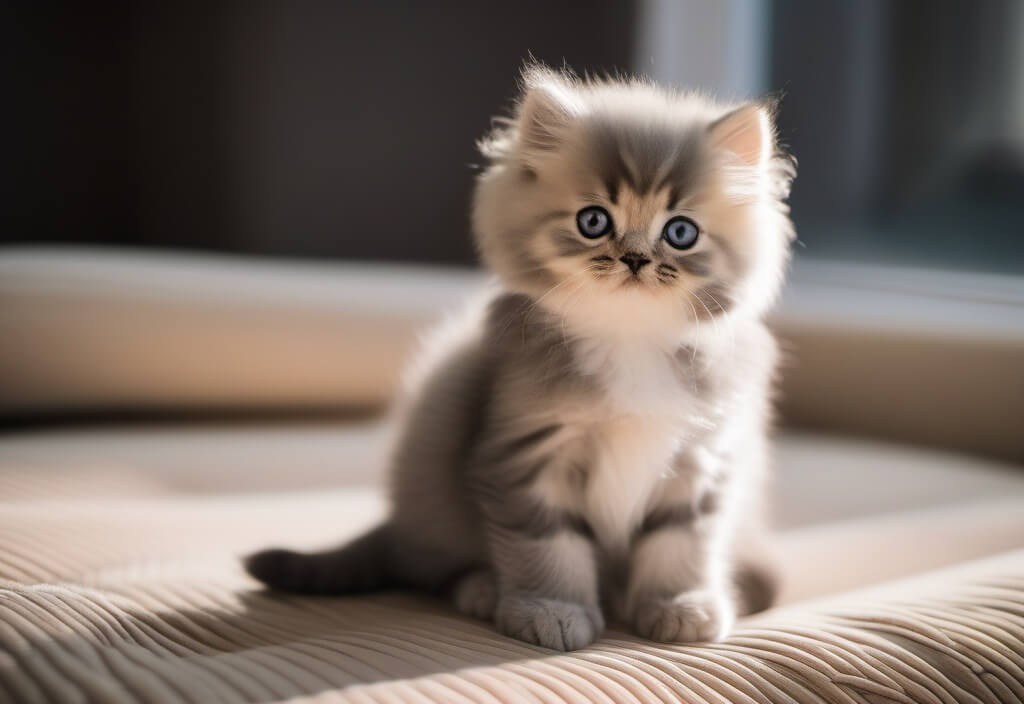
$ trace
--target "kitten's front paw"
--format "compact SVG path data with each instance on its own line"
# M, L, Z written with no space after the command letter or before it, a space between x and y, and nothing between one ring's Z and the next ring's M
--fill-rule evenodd
M634 624L636 633L642 637L655 641L681 643L719 641L727 637L735 619L734 607L727 595L705 590L685 591L671 598L643 601L634 612Z
M540 646L561 651L570 651L585 647L597 639L604 629L604 620L599 609L572 602L541 598L505 597L499 601L496 614L496 625L503 634Z

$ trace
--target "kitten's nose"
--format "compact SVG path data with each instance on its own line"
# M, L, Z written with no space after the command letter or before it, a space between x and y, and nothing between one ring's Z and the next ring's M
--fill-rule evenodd
M630 252L620 257L620 261L626 264L635 276L643 266L651 262L651 260L636 252Z

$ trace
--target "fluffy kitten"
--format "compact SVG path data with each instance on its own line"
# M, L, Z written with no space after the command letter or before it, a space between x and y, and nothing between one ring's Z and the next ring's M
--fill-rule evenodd
M724 638L737 614L769 606L773 586L761 542L760 505L776 345L760 319L779 289L792 234L784 202L793 173L791 161L777 153L769 107L758 102L724 108L699 95L672 93L642 81L587 80L533 66L524 72L524 89L513 119L502 122L480 145L488 164L477 184L472 221L479 250L498 281L483 301L443 330L422 358L403 412L403 429L393 460L390 520L337 550L310 555L271 549L246 560L249 572L272 587L299 592L340 594L402 585L451 594L460 611L495 622L500 632L545 647L571 651L599 638L607 617L627 622L641 636L661 641L698 641Z

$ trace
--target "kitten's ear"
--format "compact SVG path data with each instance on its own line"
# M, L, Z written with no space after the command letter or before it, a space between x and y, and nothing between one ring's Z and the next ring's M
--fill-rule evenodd
M562 131L584 112L584 107L571 80L549 69L539 66L529 66L523 73L523 94L517 116L520 144L525 151L544 152L555 150L560 145Z
M728 113L711 124L708 129L713 146L730 151L739 157L742 162L749 166L762 166L770 159L775 149L775 141L770 106L759 102L747 103Z

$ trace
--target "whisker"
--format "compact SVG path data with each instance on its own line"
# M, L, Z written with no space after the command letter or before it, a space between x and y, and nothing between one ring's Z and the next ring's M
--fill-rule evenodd
M550 288L532 304L534 308L538 305L553 292L562 286L595 269L596 267L592 266L588 266L563 280Z
M691 311L698 336L700 335L701 322L696 310L691 301L690 301L688 296L682 300L687 303ZM691 364L695 363L696 359L696 345L694 345L691 357Z
M720 322L718 317L713 315L701 298L697 297L698 300L706 310L714 327L714 331L716 338L720 336L721 332ZM735 329L730 325L723 324L729 334L728 345L729 345L728 354L731 359L735 356ZM721 304L704 290L705 294L711 296L712 300L721 308ZM705 364L709 368L711 364L710 357Z
M729 347L729 353L731 358L735 353L735 329L731 326L726 326L730 334ZM727 311L726 307L712 294L708 291L704 291L704 294L708 296L718 307L723 312Z
M525 336L525 327L542 302L556 290L572 282L573 283L581 276L588 273L596 267L591 265L571 275L550 288L538 298L531 302L530 308L523 320L523 331Z
M575 289L569 293L567 302L570 307L574 307L576 299L583 291L584 282L579 281ZM570 343L571 336L567 334L566 325L566 316L561 316L561 331L563 343L563 347L567 347Z

